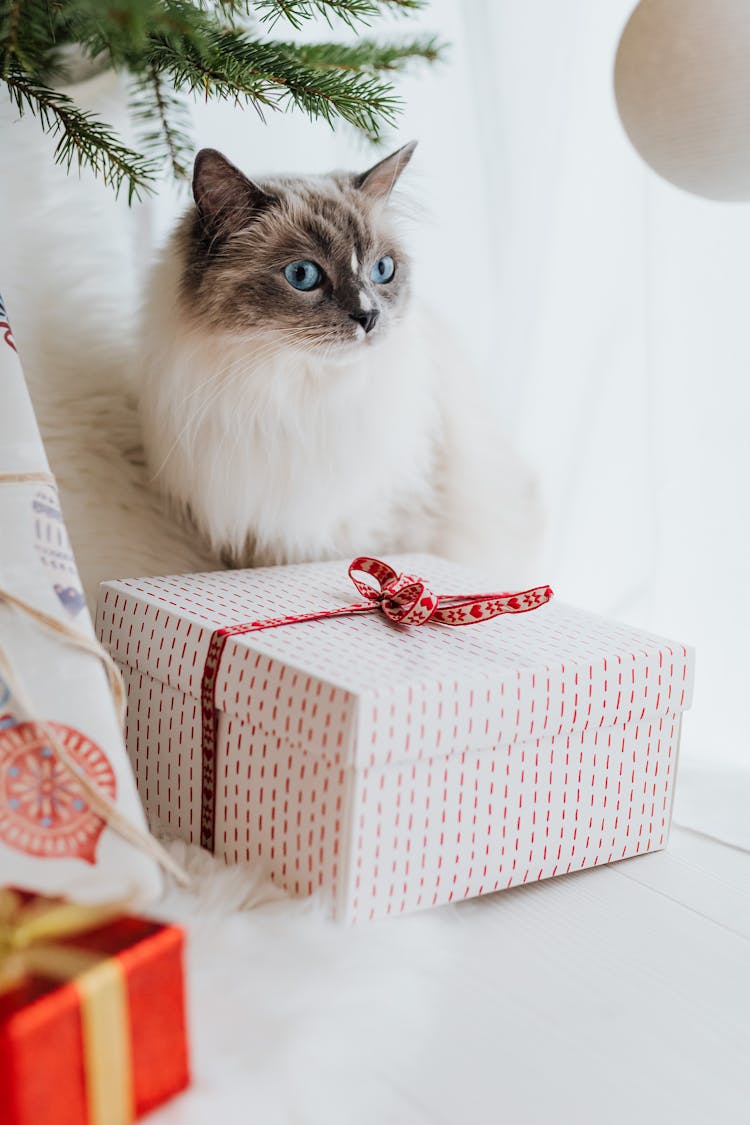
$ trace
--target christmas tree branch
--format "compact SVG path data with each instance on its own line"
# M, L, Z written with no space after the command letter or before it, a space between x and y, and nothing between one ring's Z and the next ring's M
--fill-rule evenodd
M354 44L326 43L293 44L294 56L301 62L318 70L352 71L360 73L366 71L401 71L412 60L416 58L431 62L439 59L444 48L435 37L430 36L420 39L399 43L383 44L367 39L358 39Z
M54 159L69 170L74 163L90 168L117 191L126 184L130 200L150 188L159 165L167 161L176 177L184 178L192 150L186 119L185 93L251 105L262 115L264 109L298 109L333 126L337 120L345 120L375 141L394 123L401 104L386 76L404 68L410 59L434 61L442 49L432 37L419 37L404 43L382 43L359 37L348 43L297 43L267 39L261 27L282 20L297 29L311 19L340 20L353 27L388 11L414 12L424 0L0 0L0 75L20 113L31 112L55 139ZM54 80L66 80L69 54L59 48L77 43L80 54L129 73L134 81L133 112L143 129L144 148L152 157L132 150L111 128L53 88Z
M33 69L31 59L47 65L51 54L50 35L51 21L48 0L0 0L0 78L12 63L16 63L26 70Z
M4 43L4 48L7 52L9 56L16 56L18 51L19 30L21 10L21 0L11 0L7 20L7 36Z
M145 72L144 55L152 36L160 34L199 38L204 30L217 28L215 14L190 0L106 0L64 0L62 7L64 14L63 30L67 38L78 43L92 56L106 52L112 65Z
M255 0L255 6L262 21L274 27L282 18L298 31L308 21L317 17L322 18L332 27L334 17L353 29L359 24L368 24L384 10L398 10L412 12L424 7L425 0Z
M6 66L4 77L11 98L21 115L28 111L39 117L45 131L57 139L53 159L69 171L74 162L80 167L88 167L118 194L123 186L127 185L128 201L139 198L144 187L148 187L154 178L156 170L152 162L123 145L107 125L90 113L80 110L69 97L32 79L12 63Z
M134 84L134 93L131 99L131 109L135 119L146 125L157 126L141 134L144 145L151 151L165 157L176 180L188 179L188 171L192 150L192 144L189 132L186 108L184 104L164 81L162 75L151 64L146 73L138 77Z
M296 44L282 44L249 39L241 32L230 30L214 34L208 50L199 51L190 41L176 44L172 38L161 38L151 46L150 56L157 69L168 73L175 87L205 92L206 96L241 99L263 107L282 108L289 102L313 118L321 118L331 124L340 116L375 140L379 139L383 127L393 124L400 102L389 86L367 75L357 73L349 74L302 64L296 59Z

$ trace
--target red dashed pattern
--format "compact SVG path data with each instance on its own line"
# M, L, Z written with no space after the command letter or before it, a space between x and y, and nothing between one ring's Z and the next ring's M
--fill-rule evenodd
M231 862L260 858L278 883L301 895L322 887L333 896L339 918L358 921L447 902L663 847L668 829L680 713L691 702L692 654L681 646L554 602L539 612L489 621L476 630L400 629L378 615L343 617L229 638L220 666L215 851ZM127 741L151 823L193 841L200 839L201 677L211 635L218 627L352 604L343 563L107 583L100 602L97 631L125 672L129 695ZM443 560L415 556L398 559L399 570L423 574L441 591L492 586Z
M166 830L192 843L200 842L201 744L201 718L199 701L154 679L149 675L121 665L128 700L125 736L129 754L132 760L139 792L146 807L151 830Z

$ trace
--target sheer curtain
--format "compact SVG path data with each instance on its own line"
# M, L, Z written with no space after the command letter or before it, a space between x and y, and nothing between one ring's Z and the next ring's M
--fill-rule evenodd
M747 644L750 615L743 582L750 559L749 507L750 461L746 420L750 405L747 264L750 251L750 206L704 202L667 185L644 168L623 137L614 106L611 71L618 35L633 5L620 0L603 5L587 0L561 5L542 0L524 4L465 3L467 35L476 61L476 112L482 122L485 171L500 209L491 247L496 268L497 368L519 437L543 475L550 509L547 565L562 596L645 624L697 645L698 665L695 707L685 724L684 751L687 760L750 767L742 701L748 671Z

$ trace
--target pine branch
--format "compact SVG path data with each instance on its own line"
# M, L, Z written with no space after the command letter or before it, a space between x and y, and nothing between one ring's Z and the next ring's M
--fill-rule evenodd
M11 98L21 115L28 111L39 118L45 132L50 133L57 141L54 151L54 160L69 172L75 162L79 168L88 167L119 195L123 185L127 185L128 201L139 198L144 189L149 190L156 173L154 163L123 145L107 125L90 113L80 110L69 97L44 85L24 73L16 64L9 63L3 76Z
M0 77L13 61L27 71L34 72L49 64L54 44L51 38L52 22L48 0L0 0Z
M314 118L321 118L332 125L337 117L346 120L374 140L379 140L383 127L393 125L400 102L389 86L361 73L343 73L302 65L296 58L296 44L281 44L250 39L240 32L231 30L223 33L213 33L208 48L202 51L189 41L164 38L155 41L149 53L156 70L167 72L175 88L236 100L276 109L292 105Z
M162 76L151 64L146 74L138 77L134 82L130 107L134 118L151 129L141 133L143 143L148 150L166 160L170 166L176 180L188 179L188 170L193 148L192 140L189 131L189 120L185 104L163 80Z
M281 20L286 20L295 30L300 30L304 23L317 17L324 19L328 26L332 26L335 18L354 30L360 24L368 25L384 10L396 10L413 12L424 7L426 0L255 0L255 6L262 22L266 23L272 28Z
M192 93L250 105L262 115L264 109L298 109L333 126L337 120L345 120L375 141L393 123L401 104L384 75L402 70L411 58L434 61L443 49L433 38L421 37L410 42L381 44L362 37L349 44L280 42L266 39L257 21L272 25L281 19L297 29L311 19L340 20L353 28L386 11L414 12L426 0L0 0L0 75L20 113L31 112L55 139L54 159L69 170L74 163L89 167L117 191L127 184L129 200L150 188L160 163L168 162L177 178L184 177L191 152L183 94ZM134 78L134 114L145 129L143 139L147 152L158 153L160 160L131 150L110 127L52 88L53 77L66 75L60 45L76 41L85 55L102 58ZM254 20L257 35L249 35L246 25Z
M7 20L7 35L3 46L10 56L16 56L18 52L19 30L21 11L21 0L11 0Z
M63 29L66 37L79 43L87 53L93 56L106 52L112 65L126 67L137 72L144 71L143 57L152 36L162 34L197 38L207 28L216 28L216 15L190 0L106 0L63 0L61 9L64 13Z
M417 58L431 62L439 60L445 48L435 37L429 36L420 39L398 43L384 44L372 40L359 38L354 44L320 43L281 45L286 49L293 48L294 56L300 62L317 70L353 71L360 73L367 71L403 71L410 61Z
M233 20L239 17L245 17L253 15L254 4L254 0L199 0L201 7L208 7L212 6L222 14L226 19Z

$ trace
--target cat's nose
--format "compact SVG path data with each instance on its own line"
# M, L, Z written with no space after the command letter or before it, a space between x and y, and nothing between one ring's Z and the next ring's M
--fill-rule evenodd
M366 311L361 311L350 313L350 318L359 324L364 328L365 333L369 333L375 326L379 317L379 312L375 309L371 309Z

